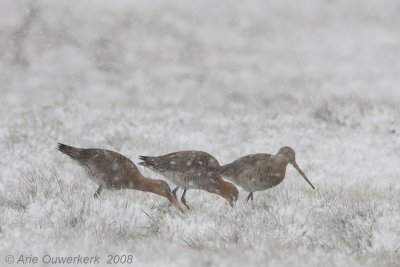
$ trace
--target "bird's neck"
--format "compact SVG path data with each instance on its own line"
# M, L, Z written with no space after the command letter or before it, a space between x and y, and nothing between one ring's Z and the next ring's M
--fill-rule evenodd
M218 194L219 195L224 197L224 195L226 191L225 184L228 183L221 178L215 181L209 186L205 187L204 189L210 193Z
M274 163L286 168L287 164L288 165L290 161L290 159L284 155L282 155L278 153L278 154L275 155L273 159L274 159Z
M161 185L159 181L159 180L148 178L144 176L142 176L137 180L138 181L129 187L131 189L139 190L141 191L154 193L160 195L161 195Z

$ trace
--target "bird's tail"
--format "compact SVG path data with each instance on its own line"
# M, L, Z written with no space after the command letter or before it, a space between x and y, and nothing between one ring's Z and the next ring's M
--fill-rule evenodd
M214 170L214 173L230 181L232 181L233 177L231 173L230 165L228 164L226 165L220 166L218 169Z
M83 149L73 147L60 143L58 143L58 150L64 154L65 154L72 158L73 159L77 159L81 158L83 153L82 152Z
M155 162L154 161L154 157L146 156L139 156L139 159L143 161L138 163L138 164L146 167L154 167Z
M139 156L139 159L143 161L138 163L139 165L144 166L149 169L159 173L163 173L165 171L163 167L160 164L159 159L158 157L144 156Z
M219 168L215 170L216 174L217 172L218 174L223 176L227 171L228 170L228 166L229 164L221 166Z

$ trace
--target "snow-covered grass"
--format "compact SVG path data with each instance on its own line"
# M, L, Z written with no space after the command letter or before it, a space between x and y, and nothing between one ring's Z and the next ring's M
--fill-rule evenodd
M132 254L136 266L397 266L400 261L400 193L398 164L400 156L400 45L400 6L396 0L374 1L277 1L121 1L24 1L2 0L0 12L0 237L1 266L6 255L24 256L101 256L100 265L106 265L108 254ZM170 208L163 198L136 191L104 191L98 201L92 197L96 187L79 167L55 149L58 142L84 147L100 147L118 151L137 162L138 155L157 155L185 149L203 150L215 155L223 165L245 154L261 152L274 153L282 146L290 145L297 151L297 162L317 188L314 192L290 165L284 183L270 190L255 193L254 203L244 203L246 192L241 190L237 206L233 209L220 197L196 190L189 191L187 198L193 209L183 215ZM149 177L163 177L143 168L139 169Z

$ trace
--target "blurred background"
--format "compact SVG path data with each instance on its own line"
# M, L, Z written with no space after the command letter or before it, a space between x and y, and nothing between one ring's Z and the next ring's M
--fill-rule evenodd
M140 1L22 1L2 0L0 13L1 79L2 106L15 104L29 106L35 104L50 105L58 101L64 101L67 94L75 101L103 105L117 102L119 106L143 106L178 105L187 109L215 107L252 102L264 107L272 97L285 95L311 102L318 96L355 96L399 100L400 40L400 3L394 0L370 1L313 0L302 3L295 1Z
M360 179L395 182L399 173L391 168L399 157L400 43L400 2L393 0L375 1L313 0L306 3L295 1L105 1L25 1L1 0L0 19L0 113L0 145L5 156L0 159L2 178L6 179L20 172L30 171L55 162L54 147L60 141L82 146L108 147L122 152L134 159L140 154L158 154L180 149L200 149L212 152L225 163L247 153L262 152L275 153L282 145L292 145L303 158L300 162L316 172L312 174L319 181L348 181L347 173L360 173ZM316 167L332 162L320 173ZM382 180L374 177L384 173Z
M62 256L86 255L133 254L137 266L397 266L400 261L399 203L400 113L400 0L267 0L206 0L202 1L166 0L56 0L0 0L0 239L1 263L5 255ZM312 190L292 167L288 166L285 180L278 186L263 192L257 192L253 203L244 203L246 193L239 188L239 200L234 210L219 197L200 190L189 190L187 198L193 210L182 216L169 209L165 200L155 195L131 190L104 191L99 201L92 198L97 187L77 165L56 150L58 141L77 147L94 147L115 150L138 162L138 155L160 155L180 150L196 149L210 152L224 164L250 153L276 153L280 147L288 145L295 149L297 162L318 190ZM149 177L166 179L141 167L140 171Z

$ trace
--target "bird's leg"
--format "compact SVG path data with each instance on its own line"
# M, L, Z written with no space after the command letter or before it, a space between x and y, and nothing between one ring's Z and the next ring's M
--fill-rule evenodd
M246 204L249 200L251 195L251 193L249 193L245 200Z
M184 191L181 197L181 201L190 211L190 209L187 203L186 202L186 198L185 200L186 191L188 190L184 189Z
M173 194L176 200L177 200L176 192L178 191L179 187L177 186L173 191L172 189L172 194ZM172 206L171 202L170 204L169 202L169 206Z
M246 199L245 201L247 202L251 199L252 202L253 200L253 192L249 193L249 194Z
M95 196L93 197L97 199L99 196L102 190L102 186L100 185L96 191L94 195Z
M175 198L176 200L177 198L176 193L179 188L180 187L176 187L172 192Z

